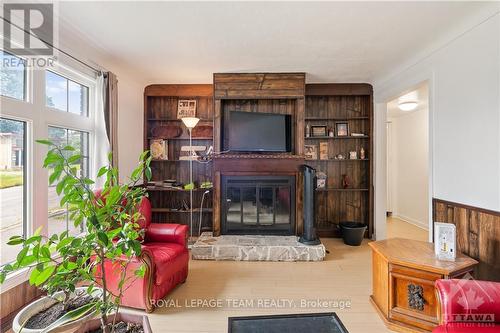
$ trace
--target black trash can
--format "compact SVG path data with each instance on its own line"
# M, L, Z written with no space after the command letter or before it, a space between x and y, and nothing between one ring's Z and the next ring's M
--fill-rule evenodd
M363 238L367 228L365 224L354 222L340 222L340 228L342 235L344 243L351 246L357 246L361 245Z

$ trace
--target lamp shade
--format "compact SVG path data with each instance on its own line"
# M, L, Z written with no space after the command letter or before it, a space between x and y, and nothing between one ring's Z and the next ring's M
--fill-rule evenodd
M181 119L184 124L188 129L192 129L196 126L200 119L195 117L183 117L185 118L181 118Z

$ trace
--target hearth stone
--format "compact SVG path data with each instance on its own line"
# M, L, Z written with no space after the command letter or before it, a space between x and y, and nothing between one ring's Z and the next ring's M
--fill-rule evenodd
M250 236L246 235L224 235L216 237L210 232L203 232L191 249L192 258L198 260L221 260L244 261L321 261L325 258L326 251L323 244L308 246L298 242L298 237L294 236L264 236L254 235Z

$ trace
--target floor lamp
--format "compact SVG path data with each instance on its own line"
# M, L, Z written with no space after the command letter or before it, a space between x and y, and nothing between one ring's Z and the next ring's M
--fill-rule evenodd
M190 237L188 242L188 246L192 245L192 241L193 219L193 191L194 187L193 180L193 169L192 171L193 155L194 155L192 147L192 130L198 123L200 119L195 117L185 117L181 120L188 129L189 133L189 152L190 182L190 221Z

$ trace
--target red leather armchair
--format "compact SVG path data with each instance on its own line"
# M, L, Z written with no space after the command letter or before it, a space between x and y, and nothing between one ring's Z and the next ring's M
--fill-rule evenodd
M139 223L145 230L145 238L142 245L142 252L141 257L134 258L127 268L127 281L125 285L121 305L141 309L151 312L155 306L155 302L163 298L180 283L184 283L188 274L189 253L187 247L187 239L188 227L184 225L164 223L151 223L152 216L151 205L148 199L144 197L141 202L139 209L144 218ZM121 266L107 261L105 265L107 287L112 291L118 290L118 283L121 273ZM146 264L145 276L141 278L134 277L134 273L141 264Z
M500 332L500 283L486 281L449 279L451 280L437 280L435 284L441 311L440 316L441 320L440 325L433 330L433 333L487 333Z

